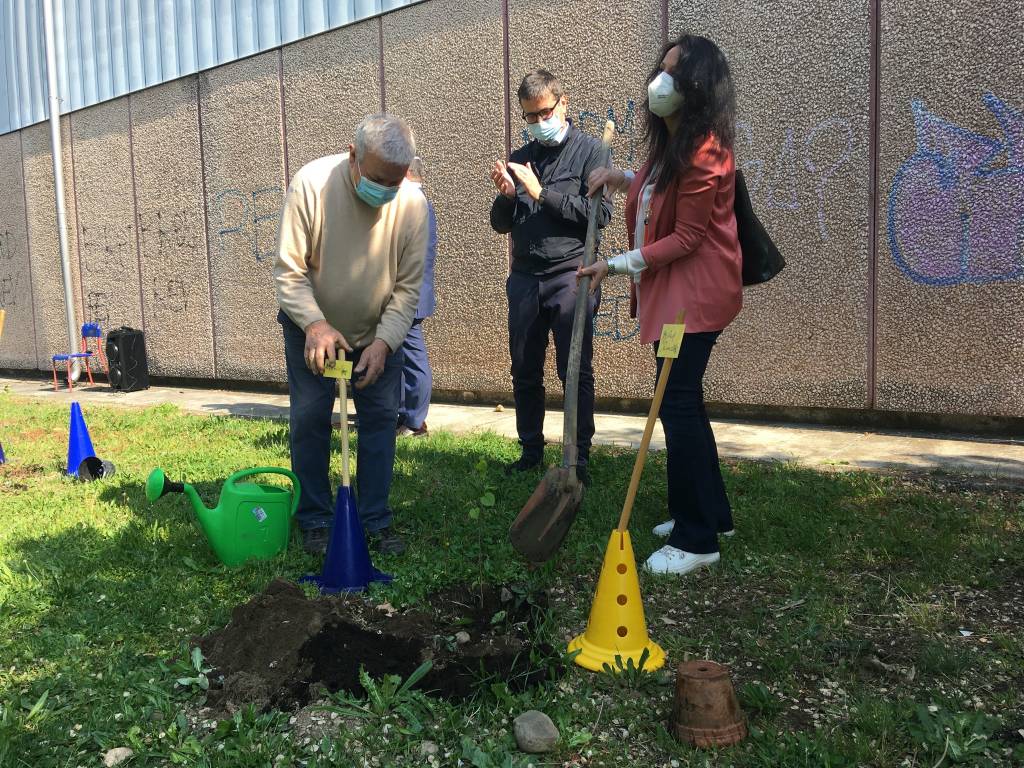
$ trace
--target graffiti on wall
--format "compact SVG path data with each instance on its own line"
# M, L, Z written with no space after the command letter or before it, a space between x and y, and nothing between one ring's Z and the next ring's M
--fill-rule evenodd
M251 254L256 263L272 257L276 242L279 216L283 199L281 186L272 186L249 192L233 189L222 190L214 196L217 241L217 245L220 256L224 257L239 247Z
M0 309L11 309L17 305L17 280L15 275L9 273L12 268L9 263L15 259L14 248L14 243L12 235L9 231L0 232L0 263L9 262L1 268L6 274L0 275Z
M769 134L766 140L758 136L750 122L739 121L736 126L737 167L742 169L755 207L759 210L809 211L815 216L819 235L823 242L831 240L826 218L829 194L835 185L835 178L851 159L855 143L855 135L851 121L841 117L829 117L804 130L788 127L780 134ZM769 152L761 151L766 143Z
M184 209L176 210L153 209L139 211L140 250L147 263L163 265L174 264L193 259L205 250L205 237L193 211ZM151 307L155 314L163 316L179 315L188 309L188 294L185 283L181 279L154 277L147 302L147 310Z
M966 129L929 112L921 101L912 102L917 151L898 169L890 192L888 204L888 233L891 253L897 267L914 282L935 286L988 283L1024 279L1024 114L990 92L982 98L1003 133L999 140Z

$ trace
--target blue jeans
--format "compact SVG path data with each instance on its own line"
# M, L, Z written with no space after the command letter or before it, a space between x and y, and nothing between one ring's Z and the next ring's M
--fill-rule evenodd
M283 329L290 404L289 422L290 430L289 440L292 468L301 482L301 494L296 516L299 527L304 530L332 526L334 505L329 477L330 448L333 411L336 407L337 387L336 380L313 374L307 367L304 359L305 333L282 311L277 318ZM403 354L400 350L386 358L385 368L376 382L364 389L349 387L358 417L358 441L356 491L360 519L368 532L376 532L391 525L392 517L389 501L395 454L395 426L397 421ZM351 357L357 364L362 350L356 350ZM352 384L359 379L354 374Z
M731 510L723 480L715 438L704 403L703 379L710 356L720 332L685 333L679 357L673 363L659 414L664 428L667 450L668 506L675 525L667 544L687 552L705 554L719 551L718 534L733 529ZM657 358L657 370L660 375L664 358Z
M411 429L420 429L424 424L427 417L432 389L432 373L422 327L422 320L415 320L403 343L404 360L402 374L401 402L399 412L399 422Z

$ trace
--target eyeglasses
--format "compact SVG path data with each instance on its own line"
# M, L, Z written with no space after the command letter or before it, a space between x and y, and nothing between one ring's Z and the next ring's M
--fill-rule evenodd
M534 112L522 112L522 118L529 124L535 124L541 121L547 120L551 117L558 105L558 101L550 107Z

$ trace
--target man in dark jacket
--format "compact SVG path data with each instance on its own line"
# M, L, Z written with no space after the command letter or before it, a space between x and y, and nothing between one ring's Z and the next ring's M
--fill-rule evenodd
M517 93L531 141L513 153L508 164L498 161L492 166L491 177L499 193L491 208L491 227L500 234L511 234L513 258L507 283L509 340L518 435L523 449L520 459L507 467L508 473L528 470L539 465L543 457L543 425L545 406L544 369L549 334L554 337L558 375L565 386L576 293L576 270L582 258L591 203L587 183L590 172L603 163L600 141L577 130L567 118L567 99L557 78L547 70L539 69L525 76ZM587 464L594 430L593 317L599 298L590 296L581 358L577 436L581 477L589 483ZM606 199L598 216L599 227L605 227L611 218L612 206Z

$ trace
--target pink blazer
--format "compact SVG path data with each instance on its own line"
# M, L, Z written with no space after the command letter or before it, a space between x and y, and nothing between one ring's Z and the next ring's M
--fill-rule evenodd
M641 251L648 268L642 272L640 284L632 287L631 304L634 316L639 318L641 343L650 343L659 339L664 324L673 322L679 309L686 309L686 330L690 332L722 331L737 316L742 306L742 264L734 208L735 161L732 151L724 149L711 137L695 152L690 169L670 183L665 190L654 194ZM651 169L649 161L636 176L628 194L625 213L630 244L633 249L639 199Z

